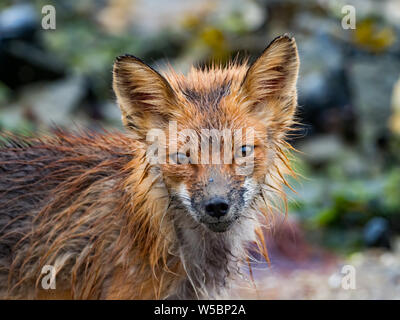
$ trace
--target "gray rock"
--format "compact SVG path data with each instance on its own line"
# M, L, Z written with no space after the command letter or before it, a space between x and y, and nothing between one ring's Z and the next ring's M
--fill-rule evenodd
M358 110L359 132L364 148L371 155L376 154L375 143L387 131L388 123L391 113L391 98L394 85L399 76L400 64L399 60L390 55L385 55L378 58L374 56L355 56L349 69L350 83L352 87L354 103Z

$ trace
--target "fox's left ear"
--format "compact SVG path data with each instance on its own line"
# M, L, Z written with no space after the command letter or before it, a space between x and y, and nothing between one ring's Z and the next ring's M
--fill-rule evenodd
M296 85L299 68L299 61L296 43L294 38L284 35L273 40L258 59L249 68L242 84L242 89L247 98L250 103L248 107L255 111L263 113L268 111L278 117L287 124L292 120L297 104L297 96Z

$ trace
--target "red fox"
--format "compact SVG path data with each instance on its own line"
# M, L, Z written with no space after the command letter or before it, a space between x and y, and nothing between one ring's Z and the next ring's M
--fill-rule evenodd
M201 69L194 68L185 76L171 70L162 75L135 57L128 55L117 57L113 69L113 87L127 134L113 132L68 132L58 129L53 134L30 138L2 134L0 145L0 298L8 299L213 299L224 295L250 258L249 244L255 243L267 259L263 228L268 223L276 198L284 199L285 176L292 171L286 154L290 146L285 140L293 125L297 103L296 86L299 64L295 39L285 35L275 39L253 64L233 62L224 67L217 66ZM195 162L193 152L179 152L183 143L192 147L199 141L189 136L203 136L203 130L234 130L252 128L253 135L250 143L235 139L230 147L235 158L230 162ZM167 161L150 161L148 155L150 146L157 146L153 155L161 156L161 140L149 139L149 132L156 129L169 140L164 151ZM171 122L181 132L190 131L184 140L171 137ZM252 169L243 173L237 170L244 166ZM250 157L251 164L238 161ZM224 136L223 144L227 145L228 135Z

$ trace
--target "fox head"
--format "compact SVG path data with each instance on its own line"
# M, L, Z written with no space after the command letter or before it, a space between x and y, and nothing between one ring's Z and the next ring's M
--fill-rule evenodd
M249 218L250 209L258 206L265 190L278 190L282 182L286 161L283 153L285 149L284 139L292 124L297 104L296 84L299 66L299 61L295 40L285 35L275 39L252 65L232 63L225 67L213 67L201 70L193 68L186 76L170 71L162 75L137 58L127 55L116 58L113 71L113 86L122 114L122 122L135 141L148 154L151 149L158 161L149 161L150 168L161 176L172 206L179 208L196 224L214 232L225 232L242 218Z

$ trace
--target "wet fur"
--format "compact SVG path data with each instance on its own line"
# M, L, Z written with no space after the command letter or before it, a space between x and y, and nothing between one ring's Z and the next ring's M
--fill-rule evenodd
M296 105L295 83L297 78L298 58L294 40L285 36L276 39L269 50L267 62L263 54L250 68L245 64L233 63L225 68L217 67L202 70L194 69L185 77L172 71L162 76L136 58L129 56L119 57L114 66L114 87L121 110L123 123L130 134L110 132L94 133L90 132L70 133L59 131L50 136L23 138L5 134L0 149L0 298L142 299L191 298L216 298L229 289L229 284L249 258L248 244L254 242L267 259L262 227L269 223L277 198L283 198L282 185L287 183L283 176L291 171L286 155L288 147L284 139L292 124ZM147 163L145 155L146 147L145 134L152 127L164 127L166 119L176 119L179 126L215 128L252 125L256 126L260 147L256 156L254 177L232 178L242 191L242 211L238 220L228 231L221 233L212 232L192 217L185 193L177 185L193 192L197 190L189 185L194 176L189 167L176 168L172 165L154 166ZM57 290L50 292L41 289L41 270L44 265L52 265L57 267ZM207 168L199 166L195 179L202 185ZM268 112L264 113L259 105L268 100ZM186 108L176 107L184 103Z

